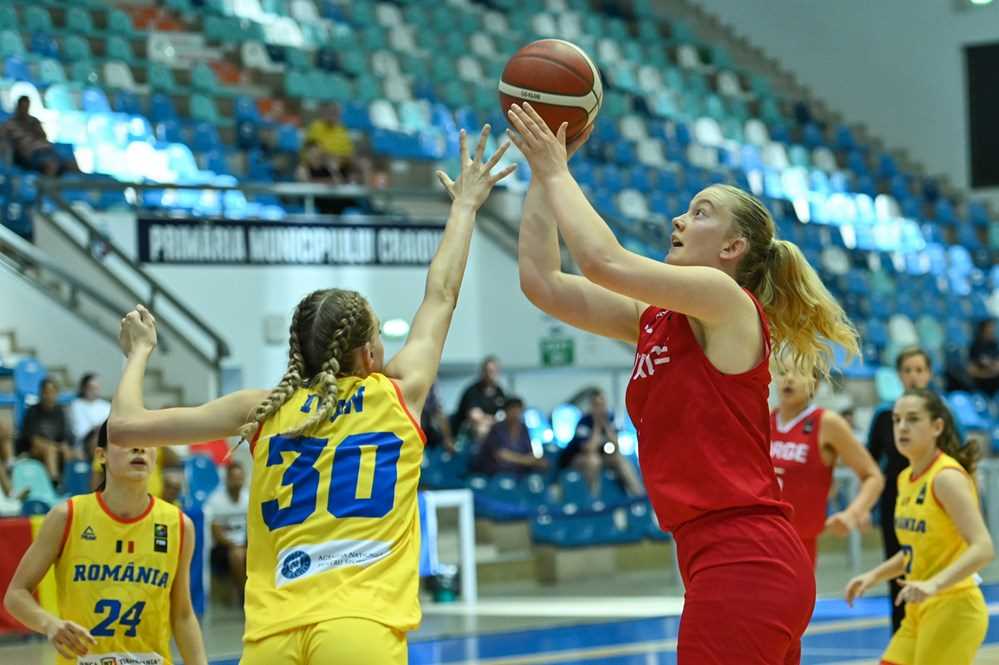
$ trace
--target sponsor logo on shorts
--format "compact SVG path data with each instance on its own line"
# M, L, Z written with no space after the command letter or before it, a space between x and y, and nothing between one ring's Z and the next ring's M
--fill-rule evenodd
M90 654L76 658L77 665L164 665L165 661L163 657L156 653L128 653L114 652L116 653Z

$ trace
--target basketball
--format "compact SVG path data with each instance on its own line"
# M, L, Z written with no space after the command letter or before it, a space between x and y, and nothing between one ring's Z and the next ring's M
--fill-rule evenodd
M498 88L500 100L504 116L513 103L528 101L554 133L563 122L567 122L566 140L569 144L595 120L603 99L602 85L598 71L593 62L581 48L567 41L555 39L543 39L531 43L518 50L505 65Z

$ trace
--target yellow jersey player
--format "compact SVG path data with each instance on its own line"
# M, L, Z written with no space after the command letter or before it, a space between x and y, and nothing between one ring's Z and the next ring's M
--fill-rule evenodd
M30 629L46 635L59 654L57 665L171 665L170 639L173 634L185 665L207 665L200 627L191 605L189 572L194 546L193 522L176 507L151 496L146 487L155 460L155 448L107 446L107 423L101 429L94 458L105 470L105 481L95 493L72 497L49 512L37 536L19 564L4 599L7 610ZM52 616L34 599L33 592L52 565L55 574L60 616Z
M886 649L881 662L888 665L927 665L945 662L949 665L971 665L988 628L988 611L975 574L994 557L993 543L982 518L973 473L979 454L976 444L961 445L951 414L938 395L924 388L907 391L894 405L893 416L895 445L911 464L898 477L898 494L895 510L895 529L902 550L878 567L849 581L845 595L849 604L871 586L904 575L897 603L906 603L904 619Z
M476 212L497 182L513 171L512 167L490 174L509 145L505 143L485 164L482 160L489 127L484 127L474 159L469 159L464 131L461 135L461 174L455 183L441 172L437 174L453 199L450 214L438 250L428 269L424 298L414 317L408 339L397 356L385 364L377 317L364 297L354 291L327 289L308 294L296 307L290 329L289 365L279 385L271 391L240 391L196 408L147 411L142 405L142 376L156 340L154 317L142 306L127 315L122 324L122 344L128 360L112 405L111 431L116 443L148 441L150 445L168 445L240 435L251 441L253 460L249 512L243 665L387 665L407 662L406 633L419 625L418 580L419 536L417 490L423 453L423 434L412 414L419 414L436 375L467 261Z

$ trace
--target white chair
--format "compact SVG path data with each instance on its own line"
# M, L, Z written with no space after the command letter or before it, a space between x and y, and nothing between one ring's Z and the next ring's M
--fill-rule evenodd
M765 146L770 140L767 128L765 123L759 119L755 118L747 119L744 129L745 139L747 143L760 147Z
M408 80L400 76L391 76L384 79L383 84L383 88L386 98L394 102L400 102L406 100L412 99L412 92L410 84Z
M494 40L488 33L482 32L477 32L470 37L469 44L472 52L481 57L489 59L497 58L497 54Z
M637 148L637 155L638 161L644 165L661 168L665 167L668 163L665 157L661 142L657 139L649 138L638 143Z
M765 165L778 170L782 170L789 167L789 161L786 149L782 143L774 142L770 142L761 149L761 157Z
M259 0L232 0L232 11L234 16L256 22L264 22L265 14L260 4Z
M640 88L645 92L649 94L656 93L663 89L663 85L662 78L657 68L650 65L641 65L637 72L637 81Z
M619 128L621 135L631 141L638 142L644 141L647 137L647 129L644 121L640 116L634 115L625 115L619 122Z
M817 168L828 173L835 171L838 167L835 155L832 150L824 146L821 146L814 149L811 156L812 164Z
M266 41L270 43L300 49L305 46L305 38L298 24L291 17L278 17L268 23L263 24L263 28Z
M723 71L718 74L717 88L719 93L724 96L731 97L739 97L743 95L741 84L737 75L730 71Z
M399 64L395 54L388 50L379 50L372 54L372 71L380 77L399 76L401 72Z
M400 103L399 108L400 121L402 130L409 133L414 133L424 131L430 127L430 114L429 103L424 100L408 100Z
M266 49L260 42L252 41L245 42L240 46L242 64L245 67L269 73L277 73L283 71L283 67L272 61Z
M644 196L638 191L633 189L625 189L618 195L617 200L618 207L625 216L634 219L641 220L646 219L649 215L649 211L647 203Z
M497 35L505 35L508 31L509 27L506 18L502 13L492 10L485 12L483 19L483 24L486 30L491 33Z
M103 74L104 82L109 88L121 89L136 92L136 85L130 69L127 64L119 61L111 61L105 63L103 67Z
M686 69L700 69L702 64L698 50L693 45L687 44L681 44L677 50L677 60L679 65Z
M696 120L693 127L693 133L696 141L706 146L720 146L724 141L724 136L721 128L717 121L713 118L707 117L701 117Z
M389 33L389 44L394 50L399 52L414 53L419 51L417 44L410 26L399 26Z
M688 146L687 153L688 159L690 163L701 168L708 169L713 169L717 168L719 164L718 151L715 147L694 143Z
M375 12L376 19L383 27L393 28L404 24L404 19L399 9L396 5L386 2L380 2L376 5Z
M546 13L541 13L533 17L531 24L534 32L544 37L554 37L558 35L558 26L554 17Z
M555 14L568 11L568 6L566 0L546 0L545 4L547 11Z
M290 11L291 17L301 24L308 25L317 24L322 20L312 0L293 0L291 4Z
M391 102L385 99L377 99L370 104L369 111L369 118L374 127L395 131L400 131L400 122L394 106Z
M459 77L464 80L472 82L477 82L483 80L484 76L482 66L478 59L468 55L464 55L459 58L457 64L457 69Z
M3 109L9 113L13 113L15 109L17 101L21 96L27 96L30 101L30 108L33 114L37 110L41 110L45 108L42 97L35 86L29 82L21 81L16 81L7 89L3 101Z
M900 314L896 314L889 319L888 326L888 330L889 338L894 345L903 347L915 345L919 343L919 339L917 331L913 323L907 316Z
M622 58L617 42L609 38L601 38L597 44L597 61L605 63L619 62Z
M878 194L875 199L874 204L875 214L877 221L886 221L899 218L901 214L900 204L891 196L887 194Z
M837 246L827 246L822 250L821 257L821 262L824 268L834 275L844 275L850 272L851 268L851 263L849 255L841 248Z
M167 34L161 33L151 33L147 41L147 56L152 61L163 63L173 67L177 62L177 51L171 39Z
M565 12L557 15L558 29L558 37L575 43L583 34L582 20L579 14L574 12Z

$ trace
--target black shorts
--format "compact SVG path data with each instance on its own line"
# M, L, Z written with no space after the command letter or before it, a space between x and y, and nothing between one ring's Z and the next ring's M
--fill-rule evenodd
M210 560L211 570L214 575L228 575L230 571L229 562L228 547L224 545L214 545L210 554Z

